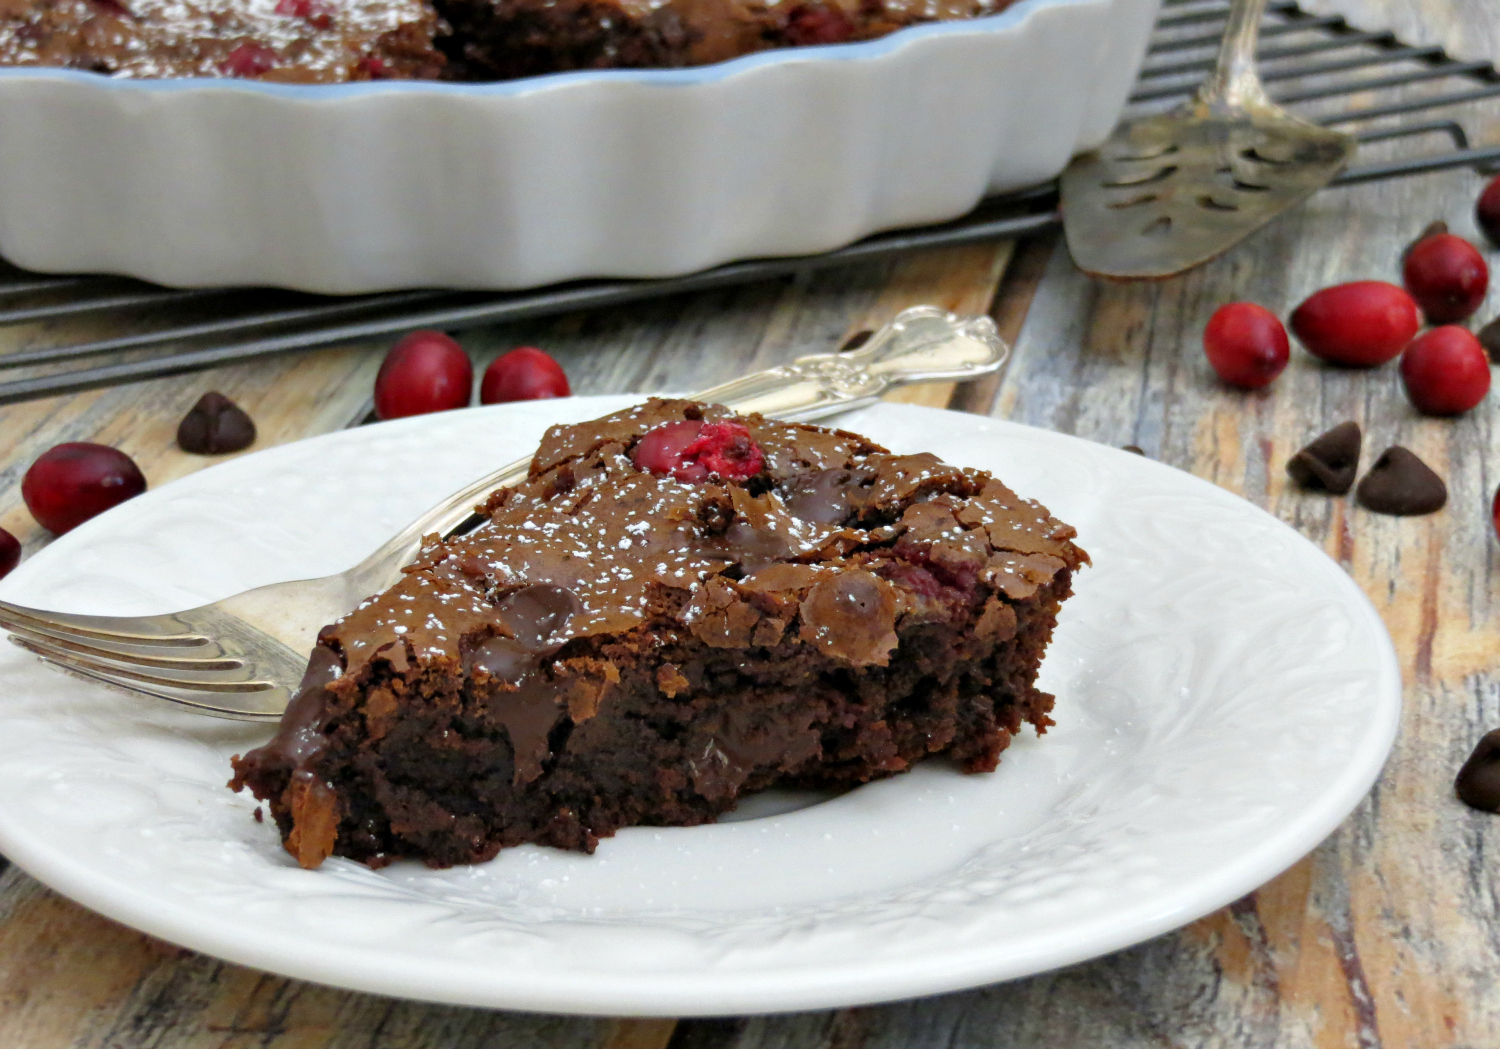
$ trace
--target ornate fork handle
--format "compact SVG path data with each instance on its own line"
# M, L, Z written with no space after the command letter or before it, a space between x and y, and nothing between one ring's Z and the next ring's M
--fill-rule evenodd
M1004 363L1008 350L989 317L959 317L929 305L907 309L853 352L804 356L791 363L713 387L696 395L701 400L731 405L741 412L758 412L793 421L869 404L894 385L938 381L960 381L988 373Z

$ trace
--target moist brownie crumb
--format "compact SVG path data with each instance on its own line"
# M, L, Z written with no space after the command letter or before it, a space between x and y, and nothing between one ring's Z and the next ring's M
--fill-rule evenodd
M734 415L720 406L657 400L589 423L555 427L544 438L525 483L490 495L484 524L460 538L431 542L398 583L322 631L302 684L271 743L235 760L233 786L267 802L288 850L307 868L337 854L377 866L405 856L439 867L488 859L505 847L530 842L589 852L623 826L703 824L732 808L743 794L770 786L846 787L903 771L930 754L945 754L966 772L990 771L1023 724L1045 731L1054 699L1033 685L1074 570L1088 561L1071 528L985 473L948 466L932 455L896 455L853 433Z

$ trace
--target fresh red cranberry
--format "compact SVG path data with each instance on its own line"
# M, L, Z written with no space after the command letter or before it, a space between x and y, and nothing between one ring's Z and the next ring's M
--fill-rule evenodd
M736 422L706 422L687 420L662 425L642 436L632 452L632 460L638 468L657 474L670 474L678 480L698 484L715 474L724 479L743 480L756 475L764 466L764 456L743 424Z
M898 560L893 560L880 567L879 574L884 578L928 601L937 601L942 597L944 588L935 575L924 566Z
M0 528L0 578L4 577L17 567L22 553L21 545L14 535L7 530Z
M840 7L816 3L800 4L789 13L784 31L787 43L798 46L839 43L851 39L855 30L854 23Z
M683 455L693 459L711 473L726 479L745 480L758 474L764 466L764 455L750 437L748 429L739 422L705 422L696 440L683 450Z
M483 405L535 399L566 397L571 393L566 375L556 360L542 350L532 347L520 347L497 358L486 369L480 386L480 400Z
M1415 300L1400 287L1382 281L1357 281L1320 290L1303 302L1291 315L1291 328L1312 355L1334 363L1357 367L1372 367L1393 359L1407 346L1422 324Z
M232 49L220 65L221 71L228 76L244 78L257 78L268 72L277 65L277 54L266 46L246 41Z
M37 521L55 534L61 535L100 513L142 493L146 488L146 480L133 460L123 452L107 446L85 442L70 442L55 446L40 456L25 473L21 487L23 499Z
M1485 300L1490 272L1484 258L1471 243L1453 234L1442 233L1425 238L1412 247L1403 264L1403 282L1431 324L1457 323L1471 316Z
M276 13L286 16L300 18L316 28L326 29L332 26L334 19L333 10L320 0L279 0L274 9Z
M375 381L374 403L377 416L383 420L461 408L469 404L472 392L473 370L468 356L457 342L445 334L435 331L415 331L402 338L386 355Z
M961 600L973 599L981 566L944 564L931 557L932 543L914 543L904 536L892 550L893 559L878 569L881 576L930 601L946 598Z
M1432 415L1458 415L1475 407L1488 392L1491 380L1488 358L1475 336L1466 329L1451 325L1433 329L1413 341L1402 357L1400 371L1410 400L1421 412Z
M1486 187L1478 199L1476 206L1476 221L1490 242L1500 247L1500 176L1496 176Z
M656 474L670 474L678 480L695 484L707 480L709 470L706 466L688 458L685 451L697 441L704 424L696 419L664 424L648 432L638 440L632 452L632 460L637 468Z
M1275 315L1261 306L1246 302L1235 302L1220 307L1211 317L1203 336L1205 353L1215 372L1228 384L1249 389L1261 388L1273 381L1286 367L1290 355L1289 340L1283 325Z

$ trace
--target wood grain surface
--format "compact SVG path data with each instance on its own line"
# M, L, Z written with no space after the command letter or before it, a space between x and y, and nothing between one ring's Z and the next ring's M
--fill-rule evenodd
M692 1021L559 1018L426 1005L332 990L251 971L156 942L63 900L13 867L0 872L0 1049L668 1049L980 1049L1222 1047L1477 1049L1500 1044L1500 919L1496 877L1500 819L1467 810L1452 797L1452 775L1479 735L1500 722L1500 547L1489 525L1488 502L1500 480L1500 399L1454 421L1421 418L1407 404L1393 365L1373 372L1334 371L1295 349L1289 370L1267 391L1245 395L1218 384L1200 353L1201 328L1221 302L1249 298L1283 314L1315 288L1355 278L1395 279L1401 246L1435 217L1470 237L1478 174L1459 172L1327 191L1227 256L1189 275L1157 284L1100 284L1079 275L1054 239L943 251L817 276L471 333L464 338L478 365L519 343L542 345L561 359L579 393L694 388L835 343L919 301L994 315L1016 346L1006 373L987 382L919 392L918 399L1126 445L1239 493L1301 530L1348 570L1378 608L1395 640L1407 684L1404 722L1391 762L1370 797L1321 848L1260 890L1187 928L1088 964L974 991L885 1006L785 1016ZM19 501L18 478L37 453L62 440L94 439L126 449L156 486L209 463L172 445L175 422L203 390L219 389L240 401L260 424L259 448L356 423L366 416L371 382L383 345L339 349L0 409L0 520L33 550L46 540ZM1304 493L1287 483L1284 461L1309 438L1351 417L1366 429L1365 466L1393 442L1410 446L1449 481L1449 507L1422 519L1379 517L1344 499ZM1500 54L1493 0L1321 0L1364 22L1405 17L1436 38L1481 41L1487 58ZM61 335L119 331L118 319L0 333L0 353ZM1500 103L1455 112L1477 141L1500 142ZM1500 312L1495 293L1477 321Z

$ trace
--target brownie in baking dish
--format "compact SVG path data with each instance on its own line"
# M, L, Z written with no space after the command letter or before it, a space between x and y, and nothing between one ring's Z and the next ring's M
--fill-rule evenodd
M436 0L455 33L441 45L449 54L455 76L460 79L505 79L568 70L645 67L681 67L708 64L771 48L867 40L919 22L979 17L1001 11L1014 0L781 0L777 3L754 0Z
M569 70L702 65L769 48L866 40L920 22L978 17L1003 10L1011 0L518 0L181 0L0 0L0 66L59 66L125 77L235 77L287 82L328 83L376 79L496 80Z
M1074 570L1088 560L1070 528L986 473L948 466L932 455L897 455L853 433L734 415L725 408L677 400L657 400L592 422L552 428L544 438L525 483L492 494L481 526L459 538L431 542L398 583L322 631L304 681L271 742L235 760L232 785L267 801L289 852L308 868L335 854L377 866L405 856L439 867L486 860L505 847L531 842L587 852L623 826L704 824L767 785L846 787L902 772L927 756L944 754L967 773L992 770L1012 737L1027 723L1044 732L1054 700L1034 683Z
M237 77L299 83L330 83L387 78L436 78L442 76L446 61L432 41L447 28L426 0L0 0L0 66L59 66L125 77Z

